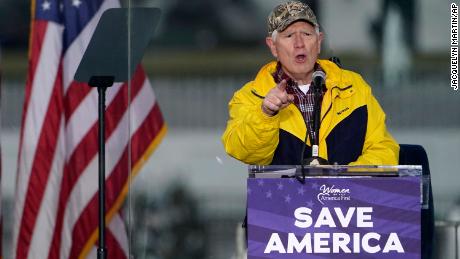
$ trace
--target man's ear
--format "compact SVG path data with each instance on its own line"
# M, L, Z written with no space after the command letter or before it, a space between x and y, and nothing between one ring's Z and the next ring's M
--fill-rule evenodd
M272 37L266 37L266 43L270 50L272 54L276 59L278 57L277 52L275 44L273 41Z

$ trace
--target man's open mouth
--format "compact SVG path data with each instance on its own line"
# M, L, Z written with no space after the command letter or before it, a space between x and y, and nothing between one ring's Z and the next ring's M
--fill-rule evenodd
M300 55L296 55L295 59L296 61L297 62L302 63L306 61L306 55L302 54L298 54Z

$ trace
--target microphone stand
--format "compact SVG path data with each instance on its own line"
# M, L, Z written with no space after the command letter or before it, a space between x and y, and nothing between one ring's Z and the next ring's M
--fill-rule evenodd
M319 132L321 120L320 117L321 113L321 109L322 85L315 82L313 85L314 98L313 121L313 135L311 140L312 148L312 157L305 159L302 163L302 165L306 164L314 166L319 165L327 165L329 164L327 160L323 158L319 157ZM301 170L303 171L303 165ZM304 172L301 173L304 175Z

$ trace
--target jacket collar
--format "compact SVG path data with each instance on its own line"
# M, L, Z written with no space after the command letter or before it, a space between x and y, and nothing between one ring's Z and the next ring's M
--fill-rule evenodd
M318 60L318 62L326 73L326 87L330 92L331 90L332 100L336 97L342 98L346 98L350 96L355 92L353 88L351 74L340 68L334 63L330 61L326 60Z
M330 61L326 60L320 60L316 61L321 65L326 74L326 83L328 88L335 87L344 88L350 85L352 81L351 77L345 73L343 69L339 68L336 64Z
M276 84L280 83L282 80L286 80L288 93L293 93L294 91L293 89L298 86L297 82L296 82L284 72L281 66L281 62L277 62L276 70L275 71L272 75L274 79ZM324 71L319 64L320 63L316 63L315 66L315 71ZM325 93L327 90L326 86L323 86L322 92ZM290 91L288 90L291 89Z
M327 91L332 91L332 97L334 98L337 96L341 98L346 98L350 96L354 93L351 74L340 68L334 63L330 61L326 60L321 60L319 58L317 62L326 73L326 85ZM256 81L261 82L263 87L262 92L266 93L276 84L273 75L276 71L277 67L277 62L273 61L265 65L259 72L256 77Z

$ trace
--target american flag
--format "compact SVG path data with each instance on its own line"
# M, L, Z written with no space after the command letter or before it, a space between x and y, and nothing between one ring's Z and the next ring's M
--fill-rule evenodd
M13 237L13 254L15 258L95 258L98 234L97 185L98 164L97 153L97 90L84 84L75 82L73 77L102 13L109 8L119 7L119 0L32 0L32 16L29 51L29 67L26 86L18 160L18 172L16 184L15 217ZM120 210L128 191L129 181L140 169L166 132L166 127L150 83L140 65L134 74L130 85L117 83L107 90L106 105L106 217L107 223L106 242L109 252L109 258L126 258L128 254L128 241Z

